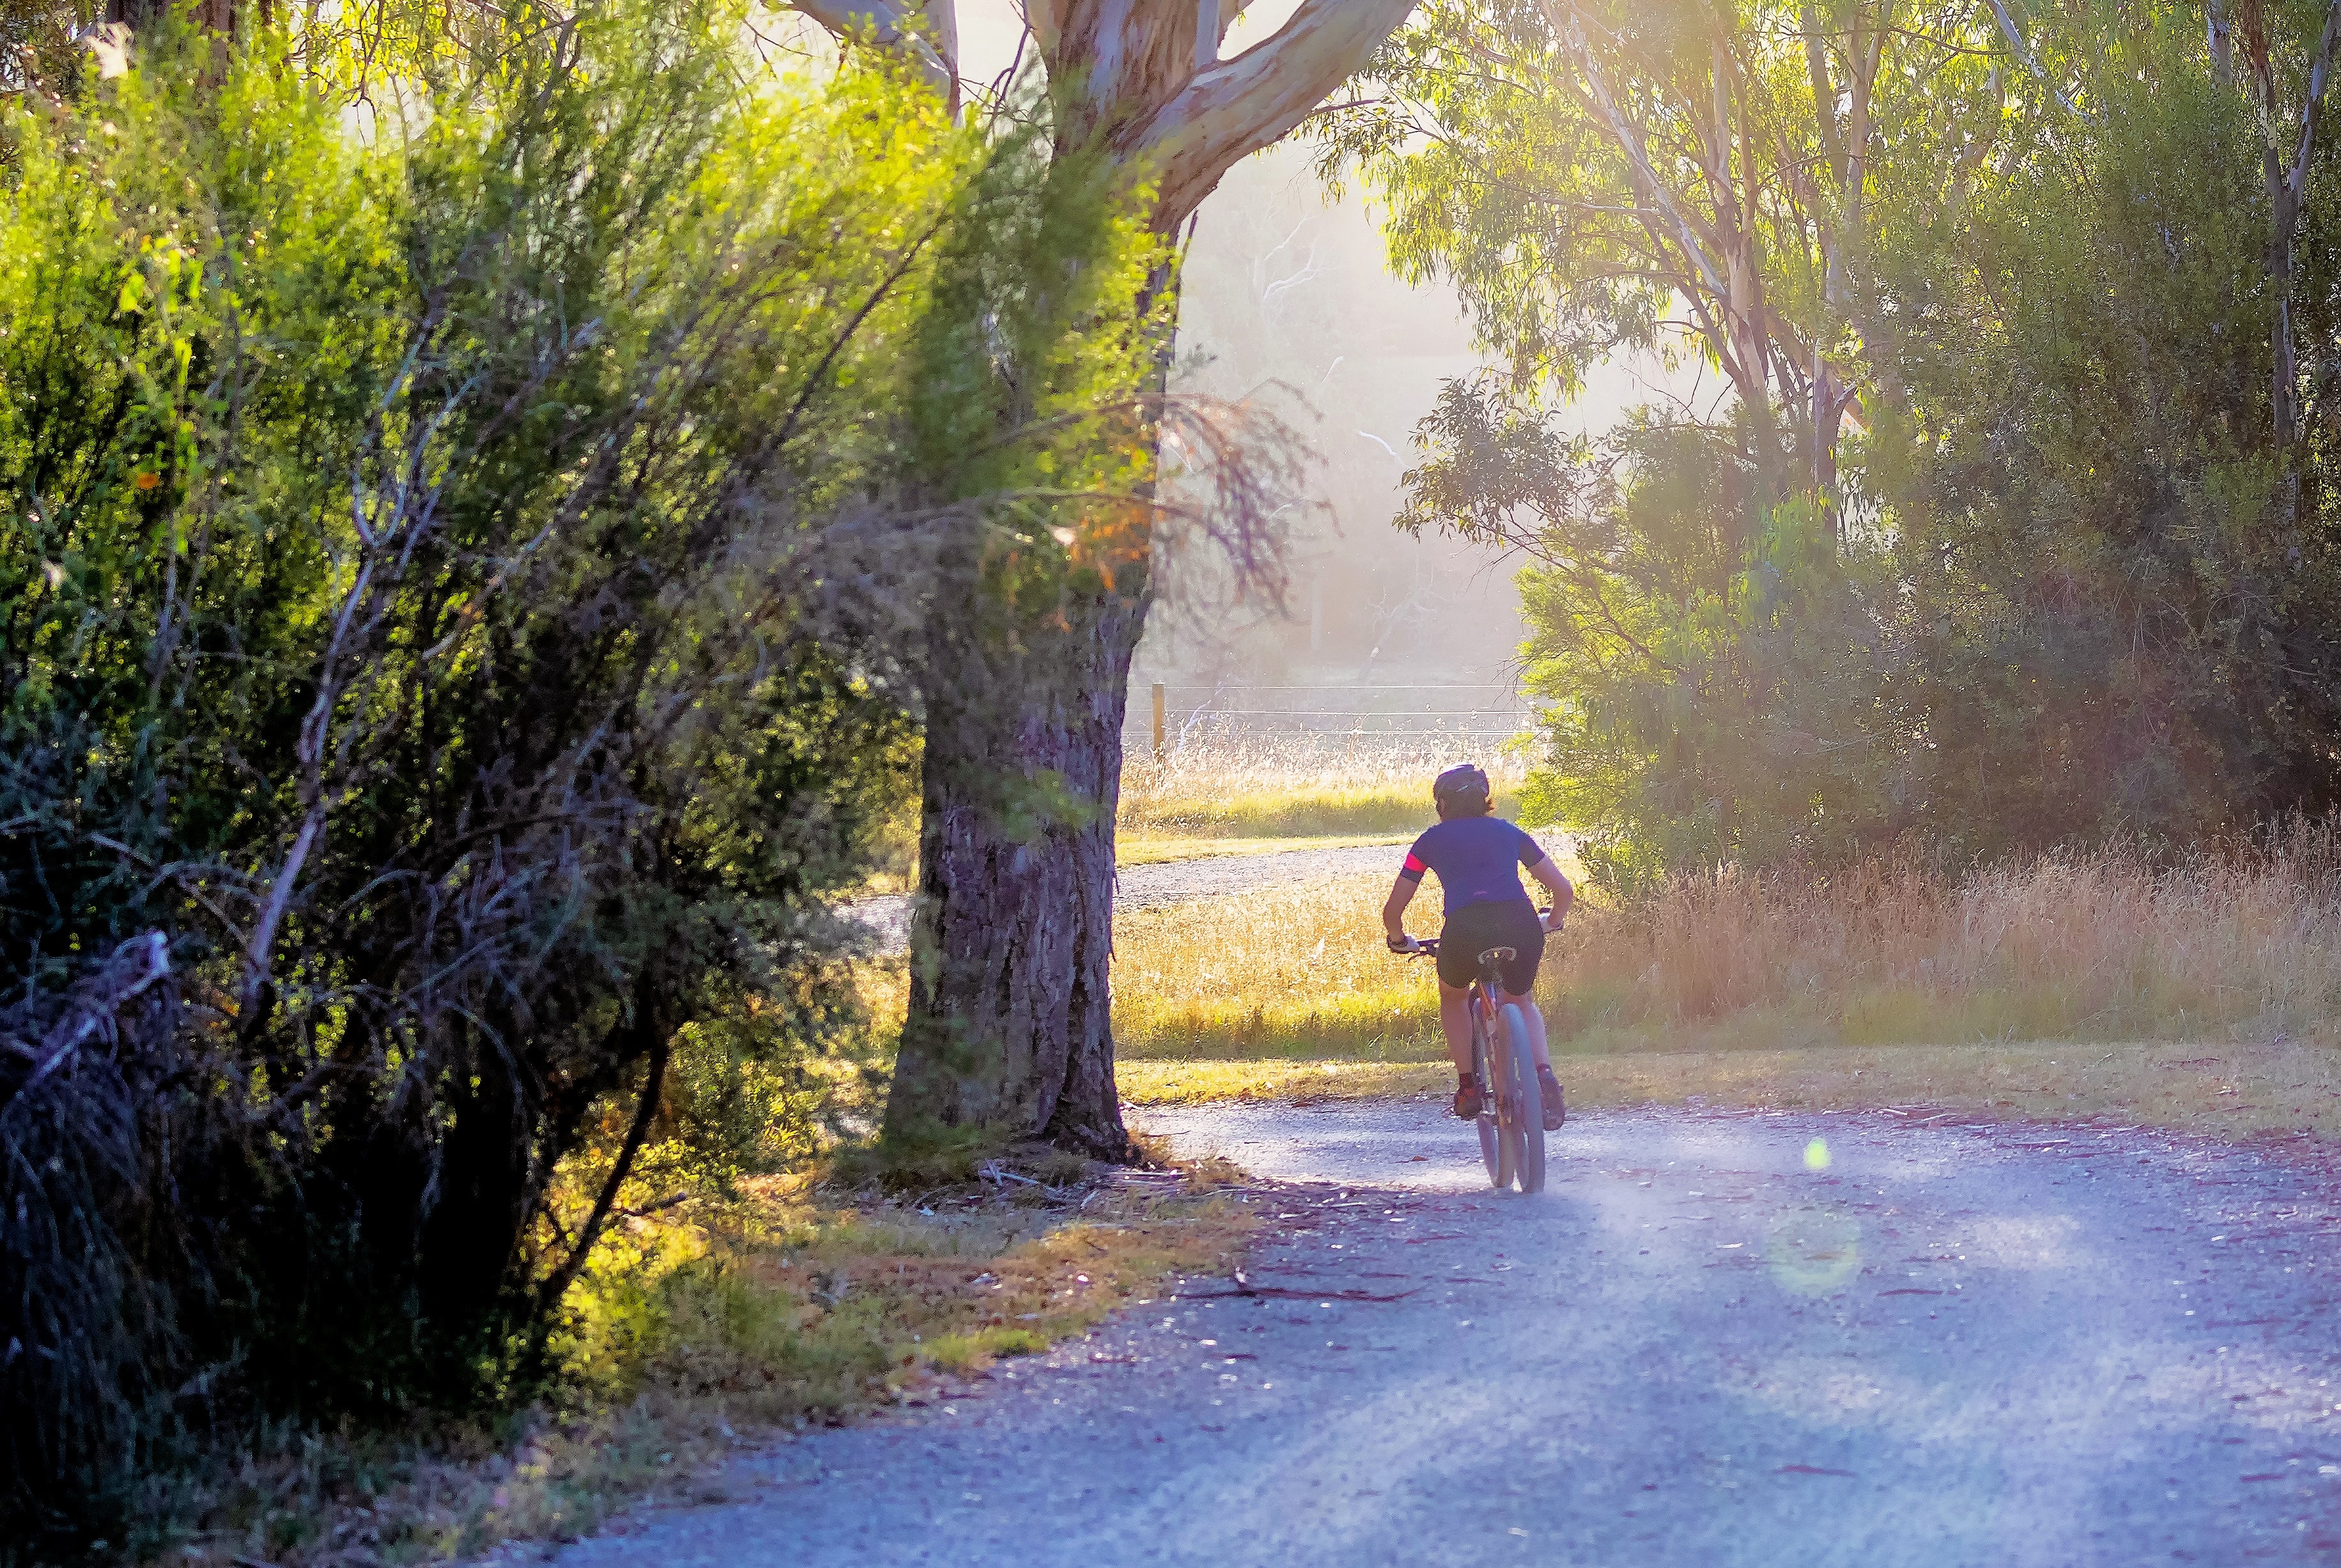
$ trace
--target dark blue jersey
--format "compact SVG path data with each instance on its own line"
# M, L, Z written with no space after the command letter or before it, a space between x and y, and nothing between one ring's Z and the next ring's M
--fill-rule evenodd
M1492 816L1450 819L1430 828L1414 842L1400 875L1418 883L1427 870L1438 874L1447 916L1471 905L1513 901L1529 902L1518 873L1519 867L1533 866L1545 858L1544 850L1530 835L1511 823Z

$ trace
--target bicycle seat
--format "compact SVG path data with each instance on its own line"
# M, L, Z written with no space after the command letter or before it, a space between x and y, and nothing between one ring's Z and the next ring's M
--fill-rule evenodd
M1499 963L1509 963L1517 958L1517 949L1510 947L1497 947L1480 952L1478 956L1478 961L1483 965L1492 962Z

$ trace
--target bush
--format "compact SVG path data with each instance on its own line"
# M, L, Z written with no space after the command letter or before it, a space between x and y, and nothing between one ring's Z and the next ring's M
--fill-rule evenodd
M931 96L874 68L818 81L770 76L738 55L732 12L618 3L566 19L520 17L493 56L376 79L370 115L347 115L266 36L214 70L211 42L162 29L128 74L85 84L79 111L14 116L18 166L0 221L0 1513L15 1524L71 1516L181 1434L256 1409L304 1415L497 1398L540 1365L545 1328L646 1140L696 1151L693 1179L763 1138L792 1059L859 1019L822 893L862 875L866 841L907 776L906 680L892 654L951 516L902 500L903 461L923 259L975 160ZM551 1201L565 1161L586 1201Z

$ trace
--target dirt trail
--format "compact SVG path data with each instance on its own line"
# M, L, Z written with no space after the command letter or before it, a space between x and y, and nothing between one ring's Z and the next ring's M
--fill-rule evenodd
M1747 1116L1649 1111L1584 1116L1554 1139L1551 1190L1535 1200L1488 1194L1468 1130L1422 1102L1315 1108L1223 1107L1145 1113L1139 1120L1190 1149L1218 1148L1278 1182L1255 1190L1294 1230L1253 1265L1256 1297L1200 1279L1041 1361L1005 1364L985 1387L946 1406L791 1442L733 1467L744 1502L641 1515L563 1555L568 1564L937 1563L1094 1568L1098 1563L2026 1564L2334 1562L2341 1553L2340 1184L2302 1152L2207 1146L2138 1130L1970 1126L1881 1115Z

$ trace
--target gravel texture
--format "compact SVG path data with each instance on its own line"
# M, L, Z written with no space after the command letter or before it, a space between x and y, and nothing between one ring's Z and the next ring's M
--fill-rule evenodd
M1550 1189L1537 1199L1489 1194L1468 1126L1415 1103L1147 1111L1139 1120L1190 1150L1226 1152L1263 1179L1246 1194L1287 1227L1237 1285L1199 1279L1042 1359L1011 1363L940 1405L802 1438L734 1462L729 1505L640 1512L562 1554L565 1564L2099 1564L2341 1562L2341 1316L2335 1306L2341 1187L2313 1145L2219 1146L2137 1129L1973 1126L1913 1114L1729 1116L1653 1111L1587 1115L1553 1137Z
M1379 870L1394 877L1407 852L1403 845L1387 844L1255 854L1215 856L1124 868L1118 874L1115 900L1118 909L1138 908L1321 878ZM888 895L856 900L843 907L842 913L872 930L879 952L896 953L908 948L909 895Z

